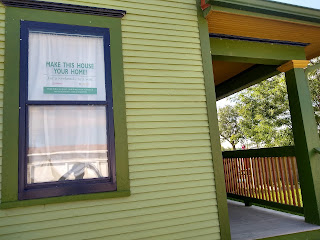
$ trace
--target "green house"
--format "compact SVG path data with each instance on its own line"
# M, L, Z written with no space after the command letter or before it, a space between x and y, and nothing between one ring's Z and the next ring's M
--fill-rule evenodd
M263 0L123 0L50 0L0 0L0 50L1 162L0 239L120 239L231 239L227 206L227 195L217 119L216 101L281 72L286 74L295 143L294 152L297 162L303 202L303 214L306 222L320 225L320 158L318 149L320 145L304 69L311 59L320 55L320 11ZM320 231L297 234L297 239L319 239Z

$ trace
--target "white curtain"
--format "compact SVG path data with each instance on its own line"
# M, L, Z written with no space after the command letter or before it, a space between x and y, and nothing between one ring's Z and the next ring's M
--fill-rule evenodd
M109 175L107 153L107 129L106 108L102 106L63 106L29 106L28 147L28 170L27 182L30 184L34 183L108 177ZM102 37L38 32L29 32L28 90L28 100L47 101L106 101L105 85L104 42Z
M107 130L106 109L102 106L29 106L29 137L28 160L28 184L33 183L81 179L108 177L107 144Z

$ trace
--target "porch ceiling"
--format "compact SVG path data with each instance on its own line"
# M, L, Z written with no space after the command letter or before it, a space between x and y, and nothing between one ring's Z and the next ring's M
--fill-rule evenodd
M243 11L239 13L217 10L211 7L211 10L206 16L208 23L209 33L214 34L218 34L236 36L247 38L261 39L275 41L302 43L308 44L305 48L306 59L311 59L320 55L320 24L316 23L299 21L299 22L288 19L279 19L270 15L255 15ZM244 64L228 62L213 61L214 67L215 85L218 85L224 82L247 69ZM231 69L226 73L226 68Z
M247 63L235 62L217 61L213 61L213 70L215 82L216 85L218 85L223 82L237 75L253 66L255 64Z

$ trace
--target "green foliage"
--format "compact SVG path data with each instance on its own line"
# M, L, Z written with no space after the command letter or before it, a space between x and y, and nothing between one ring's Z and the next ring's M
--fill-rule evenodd
M232 146L233 150L237 149L235 148L236 144L243 138L243 135L240 127L238 123L239 117L237 110L233 106L229 105L227 105L224 107L219 109L218 111L219 121L218 121L221 139L224 140L228 141Z
M218 111L220 133L221 139L228 141L234 147L238 142L246 140L256 147L266 147L289 146L294 144L293 139L292 126L289 108L289 104L285 79L285 74L280 74L246 89L234 95L231 99L235 104L231 106L226 106ZM320 136L320 57L311 60L310 65L306 71L309 83L313 106L319 134Z
M256 144L257 147L261 147L284 146L293 145L293 138L288 99L284 75L281 74L264 81L245 90L236 95L233 99L236 103L236 107L241 117L239 123L245 138Z
M314 109L316 122L318 127L318 132L320 136L320 57L317 58L313 59L310 64L312 66L309 66L307 71L308 71L307 78L308 76L310 90L312 99L312 104Z

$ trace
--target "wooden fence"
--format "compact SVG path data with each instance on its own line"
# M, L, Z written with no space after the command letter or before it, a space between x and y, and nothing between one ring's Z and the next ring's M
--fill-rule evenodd
M279 148L259 149L233 151L223 152L223 159L226 189L229 197L244 199L246 203L253 202L259 203L265 205L270 205L277 208L286 209L290 211L302 213L303 211L302 207L303 207L296 160L294 151L294 147L283 147Z

